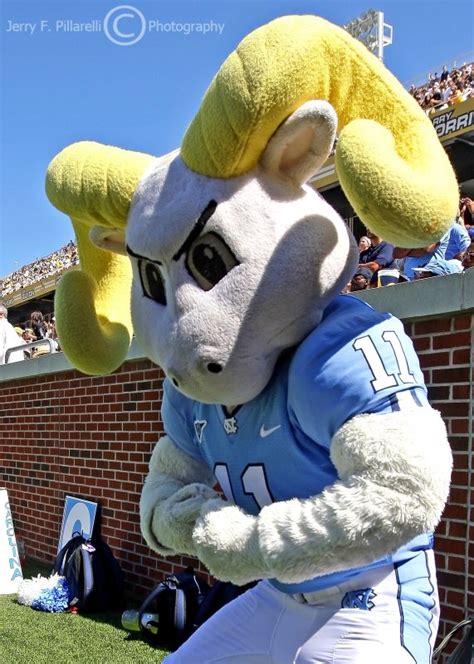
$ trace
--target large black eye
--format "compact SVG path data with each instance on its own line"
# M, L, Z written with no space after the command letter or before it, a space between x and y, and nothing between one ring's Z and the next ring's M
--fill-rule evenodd
M239 264L233 253L221 237L215 233L211 232L198 238L191 246L186 256L186 265L189 272L203 290L210 290L237 265Z
M166 299L164 281L160 269L156 264L146 260L139 260L138 265L140 277L144 295L149 298L163 305L166 305Z

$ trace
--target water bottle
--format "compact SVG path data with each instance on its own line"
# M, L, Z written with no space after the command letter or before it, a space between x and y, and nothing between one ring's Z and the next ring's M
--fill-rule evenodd
M139 632L142 628L150 632L155 635L158 633L158 626L159 616L155 613L143 613L141 619L141 626L139 623L139 611L135 610L127 610L123 612L121 620L123 628L131 632Z

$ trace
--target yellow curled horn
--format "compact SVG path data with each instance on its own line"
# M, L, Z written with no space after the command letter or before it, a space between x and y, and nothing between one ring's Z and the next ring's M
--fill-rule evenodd
M458 199L457 183L449 161L429 120L419 106L380 62L361 44L342 29L314 16L290 16L277 19L248 35L224 63L209 87L198 112L185 135L180 155L191 169L208 176L229 178L248 172L256 165L274 131L293 112L306 101L318 99L328 100L337 111L340 134L336 152L336 168L340 182L355 211L371 230L397 246L412 247L422 246L440 238L455 217Z
M62 349L75 367L88 374L102 374L111 372L120 366L126 356L132 335L130 300L132 273L128 257L97 248L89 239L89 230L95 226L124 230L133 195L146 168L153 158L148 155L90 142L81 142L69 146L56 156L49 166L46 179L46 192L53 205L71 217L77 239L81 270L67 273L63 276L56 291L55 302L56 325Z

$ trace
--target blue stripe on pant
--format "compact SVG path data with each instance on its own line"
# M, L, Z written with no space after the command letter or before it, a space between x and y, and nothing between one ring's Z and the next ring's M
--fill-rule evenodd
M395 565L396 578L399 586L398 593L398 601L401 621L400 628L401 643L417 664L431 661L433 638L437 629L437 596L432 577L434 572L428 560L426 551L410 560Z

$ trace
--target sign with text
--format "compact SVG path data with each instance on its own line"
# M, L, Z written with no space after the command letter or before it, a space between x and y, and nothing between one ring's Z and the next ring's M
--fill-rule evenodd
M439 137L442 142L474 131L474 98L472 97L465 101L448 107L435 113L430 117L433 125Z
M21 565L19 558L12 516L7 491L5 488L0 488L0 594L12 594L17 592L18 586L23 577Z

